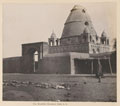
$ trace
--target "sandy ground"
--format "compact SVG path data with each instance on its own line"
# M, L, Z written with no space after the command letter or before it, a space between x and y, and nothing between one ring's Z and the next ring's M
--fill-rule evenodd
M105 76L105 77L101 79L101 83L98 82L98 79L93 76L81 76L77 75L73 76L69 75L53 75L29 74L4 74L3 77L4 82L3 89L3 100L6 101L86 101L105 102L116 102L116 77L114 76Z

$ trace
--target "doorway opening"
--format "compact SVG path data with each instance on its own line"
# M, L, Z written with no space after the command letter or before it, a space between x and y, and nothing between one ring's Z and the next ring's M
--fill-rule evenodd
M35 51L34 54L33 59L34 57L34 71L35 73L38 68L38 62L39 60L38 51Z

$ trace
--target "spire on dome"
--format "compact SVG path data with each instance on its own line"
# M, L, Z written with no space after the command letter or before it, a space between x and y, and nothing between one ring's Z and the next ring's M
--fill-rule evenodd
M85 8L83 6L79 5L74 5L74 6L71 11L71 12L75 10L84 9L83 12L85 12Z
M54 30L52 30L51 38L56 38L56 33L55 35Z

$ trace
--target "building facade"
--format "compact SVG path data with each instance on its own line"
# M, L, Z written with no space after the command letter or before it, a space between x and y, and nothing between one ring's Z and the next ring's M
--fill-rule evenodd
M21 72L26 73L32 73L51 74L82 74L80 73L87 74L91 74L95 73L94 66L96 66L96 55L109 53L109 47L110 49L109 42L109 38L106 33L105 31L101 32L101 35L97 35L89 15L88 15L87 11L84 7L77 5L75 5L72 9L64 25L63 32L61 38L57 38L56 34L53 31L50 37L49 39L48 37L48 42L40 42L34 43L22 44L22 57L21 61L22 61L20 65L17 65L22 67ZM108 61L103 63L106 64L107 69L110 70L110 65ZM105 57L110 57L110 55L108 55ZM105 55L102 55L103 58ZM107 71L105 72L109 72L111 71Z

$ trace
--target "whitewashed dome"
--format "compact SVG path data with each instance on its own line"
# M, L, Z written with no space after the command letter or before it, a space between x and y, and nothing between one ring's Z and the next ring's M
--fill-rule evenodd
M80 35L84 32L84 30L86 27L86 25L88 29L92 36L93 35L97 35L96 32L97 31L95 31L90 18L88 14L87 15L87 10L83 7L79 5L75 5L71 11L71 12L68 17L64 25L64 27L63 31L62 36L61 38L73 36Z

